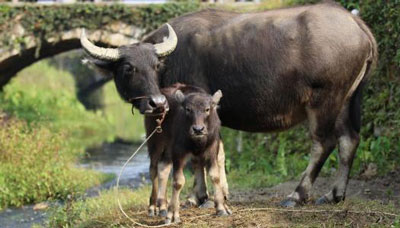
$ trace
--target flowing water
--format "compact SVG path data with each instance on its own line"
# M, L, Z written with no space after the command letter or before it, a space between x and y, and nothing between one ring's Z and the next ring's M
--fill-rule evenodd
M112 180L99 186L92 188L87 191L87 196L90 197L97 195L99 190L106 189L115 186L117 177L122 167L125 162L138 147L134 145L125 143L105 143L100 147L87 149L87 155L78 166L84 168L96 170L103 173L114 174L115 176ZM0 228L29 228L34 224L42 224L48 216L47 211L36 211L33 209L34 205L28 205L21 208L10 208L0 212ZM148 182L148 175L149 159L145 148L142 148L127 166L120 180L120 185L135 188L140 186L147 182Z

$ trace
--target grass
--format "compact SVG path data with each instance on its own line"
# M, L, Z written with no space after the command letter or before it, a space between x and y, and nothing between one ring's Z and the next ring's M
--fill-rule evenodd
M0 96L0 164L0 209L12 206L17 206L49 200L79 196L90 186L97 185L109 178L109 176L77 168L76 164L83 155L86 147L113 140L117 137L129 140L139 140L144 131L140 117L133 118L129 116L130 106L122 102L113 88L111 82L106 89L106 101L116 105L107 107L106 111L98 111L94 112L86 111L82 104L77 100L75 88L75 81L70 73L58 69L45 60L35 64L19 73L4 89ZM121 133L117 132L124 126L126 130Z
M55 134L45 127L37 126L30 126L24 121L13 118L4 120L4 116L0 121L0 160L1 164L0 169L0 208L11 206L20 206L24 204L39 202L51 199L64 199L70 196L81 193L90 186L97 185L106 180L106 176L94 172L76 168L71 161L75 161L77 156L81 151L68 145L69 141L62 133Z
M262 201L256 200L248 200L232 201L229 203L234 214L228 217L215 217L215 209L199 209L193 208L181 210L181 218L183 223L175 227L289 227L322 227L348 226L357 227L385 227L393 225L393 227L399 226L399 218L390 214L400 215L400 210L392 204L383 205L380 201L368 201L355 199L347 200L338 204L321 206L306 205L301 208L292 210L287 210L277 206L277 203L282 199L276 198L266 198ZM116 201L116 190L111 190L103 192L101 196L80 201L74 202L53 212L49 226L55 227L129 227L133 225L131 221L123 216L119 210ZM150 192L150 188L146 186L133 191L125 189L121 191L120 198L124 209L128 215L138 222L149 225L157 225L162 224L163 218L148 218L147 211L148 196Z

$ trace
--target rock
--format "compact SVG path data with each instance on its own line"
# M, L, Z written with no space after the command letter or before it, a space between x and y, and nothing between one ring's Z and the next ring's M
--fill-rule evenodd
M48 203L44 202L43 202L36 204L35 206L34 204L33 210L44 210L48 208L49 207Z
M378 168L376 164L374 163L369 163L366 169L362 172L360 176L361 176L361 178L368 180L373 178L374 177L378 174Z

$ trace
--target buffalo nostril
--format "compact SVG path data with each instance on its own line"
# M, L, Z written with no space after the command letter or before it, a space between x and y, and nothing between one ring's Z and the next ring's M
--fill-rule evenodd
M203 132L204 128L204 126L194 126L192 127L194 132L198 134Z
M162 95L158 95L160 96L152 96L149 103L150 105L151 106L155 108L162 107L164 107L167 102L166 97Z
M157 108L157 106L155 102L151 99L149 102L149 105L153 108Z

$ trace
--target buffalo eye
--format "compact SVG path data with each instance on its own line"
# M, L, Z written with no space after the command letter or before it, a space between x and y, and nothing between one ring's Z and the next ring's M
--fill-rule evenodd
M191 109L189 108L185 108L186 113L189 113L187 114L191 113Z
M205 111L205 113L209 114L210 110L210 108L206 108Z
M155 68L156 72L157 71L160 69L161 65L161 63L157 63L154 68Z
M126 74L130 74L136 72L136 68L129 64L124 64L123 66L123 70Z

